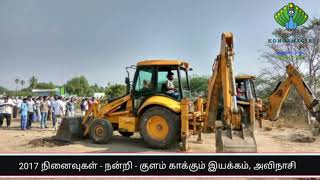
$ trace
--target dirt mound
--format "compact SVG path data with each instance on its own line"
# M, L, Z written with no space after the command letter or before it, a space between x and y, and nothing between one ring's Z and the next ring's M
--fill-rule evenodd
M70 143L63 142L55 140L51 138L41 138L37 139L30 140L28 144L33 146L34 147L47 147L62 146L70 144Z
M292 133L288 132L284 132L280 134L272 136L273 138L278 139L284 141L288 141L300 143L311 143L315 141L316 139L317 138L310 133L312 132L304 131L299 131L301 132L296 132Z
M290 140L293 142L308 143L314 142L316 139L316 138L310 135L306 134L298 133L300 134L294 134L290 136Z

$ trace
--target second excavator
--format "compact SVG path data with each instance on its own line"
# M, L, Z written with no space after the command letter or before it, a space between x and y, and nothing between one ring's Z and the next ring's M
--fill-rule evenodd
M230 32L222 33L220 51L212 66L212 74L208 82L208 96L205 103L203 97L192 97L191 93L188 73L191 68L187 62L179 60L149 60L138 62L136 66L130 67L136 69L132 85L128 74L126 79L127 89L126 95L111 101L104 105L97 102L87 111L85 117L65 118L54 138L58 140L71 141L79 137L84 138L89 137L96 143L108 143L112 137L113 131L117 130L123 136L129 137L138 131L146 144L153 148L165 149L180 141L184 151L190 150L188 143L191 134L197 134L200 143L202 131L216 131L216 152L257 152L257 146L253 131L255 127L255 121L272 120L277 120L283 102L292 86L295 86L310 111L314 116L318 117L317 107L318 102L296 69L289 64L287 68L288 79L279 84L271 95L267 104L263 104L261 100L255 96L254 76L234 76L234 59L233 36ZM221 125L217 127L219 121Z

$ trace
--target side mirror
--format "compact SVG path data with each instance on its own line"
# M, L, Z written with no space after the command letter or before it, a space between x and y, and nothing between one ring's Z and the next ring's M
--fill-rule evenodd
M130 81L129 77L127 77L125 78L126 90L126 94L129 94L130 92Z

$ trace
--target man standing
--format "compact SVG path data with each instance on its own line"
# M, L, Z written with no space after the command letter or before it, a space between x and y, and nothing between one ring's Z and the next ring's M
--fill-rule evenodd
M46 95L45 97L44 95L43 99L40 104L41 117L40 128L48 128L47 123L48 114L49 110L49 102Z
M79 106L81 106L81 110L82 116L85 116L86 112L88 109L88 104L87 99L82 99L81 105Z
M55 96L55 100L52 105L53 111L55 118L54 127L56 132L61 123L62 117L63 119L63 113L64 115L63 110L64 110L63 107L62 97L60 96Z
M31 96L28 96L27 104L28 110L27 126L27 129L31 129L33 118L35 105L34 101L33 101Z
M1 113L0 118L0 127L2 127L3 121L5 117L6 119L8 129L10 127L11 119L13 111L13 108L14 104L12 99L7 96L3 99L5 100L0 104L1 108L0 107L1 112L0 113Z
M56 121L56 117L54 112L53 107L54 102L58 100L58 96L56 95L53 97L51 97L50 102L50 108L51 118L53 125L53 127L55 127Z
M67 102L67 107L66 105L67 109L67 116L70 117L74 117L75 113L75 104L74 99L75 98L71 97L70 101Z
M69 99L65 100L67 99L61 97L61 101L63 110L62 112L65 117L67 111L66 108L67 100Z
M20 112L21 106L23 101L21 97L18 97L18 98L16 102L18 110L17 108L18 115Z
M42 100L42 97L38 97L38 99L37 97L35 102L36 108L36 114L37 118L36 121L41 121L42 117L41 119L41 112L40 108Z

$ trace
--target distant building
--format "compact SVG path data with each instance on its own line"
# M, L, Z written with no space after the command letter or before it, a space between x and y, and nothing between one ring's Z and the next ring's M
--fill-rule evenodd
M34 96L55 96L53 95L64 96L65 94L64 87L58 87L60 88L48 89L32 89L32 92Z
M104 97L105 97L105 93L94 93L94 97L98 99L100 99Z

